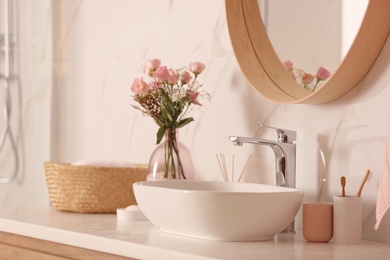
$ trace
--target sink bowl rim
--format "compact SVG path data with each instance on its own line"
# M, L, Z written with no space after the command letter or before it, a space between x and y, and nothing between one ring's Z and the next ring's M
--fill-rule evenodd
M191 193L205 192L209 193L224 194L230 193L239 194L265 194L284 193L288 192L297 193L303 193L303 190L288 187L269 185L270 184L250 183L234 182L218 181L196 180L174 180L166 179L168 180L148 181L143 181L137 182L132 185L137 186L142 186L152 188L161 189L180 192ZM212 184L214 188L220 188L218 189L206 188L206 186L211 186Z

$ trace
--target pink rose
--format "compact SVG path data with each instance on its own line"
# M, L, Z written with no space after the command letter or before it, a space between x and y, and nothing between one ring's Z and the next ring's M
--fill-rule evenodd
M291 71L293 70L295 66L294 61L290 60L287 60L283 62L283 66L284 66L286 70Z
M175 70L171 68L171 69L168 70L169 75L168 78L168 83L172 85L177 83L178 81L178 76Z
M324 67L321 66L318 70L316 74L317 79L320 80L325 80L329 77L331 76L331 72Z
M199 92L194 91L190 90L189 91L188 89L187 94L189 98L192 103L197 105L202 106L202 104L197 101L198 95L199 97Z
M154 71L154 76L155 76L161 81L167 81L169 76L169 72L166 66L162 66L162 67L157 68L155 72Z
M160 67L161 61L158 59L147 60L145 67L144 68L144 72L146 75L153 76L154 73L156 69Z
M197 75L203 72L205 68L206 67L204 63L200 62L192 62L189 67L190 67L190 71L196 75Z
M182 84L188 84L192 78L190 73L187 71L185 71L182 76L181 79Z
M308 84L312 83L315 77L314 75L308 72L304 72L302 75L302 78L301 79L303 84L307 85Z
M157 89L160 85L157 81L153 81L149 83L149 88L152 90Z
M132 92L133 92L137 94L144 94L148 92L149 88L148 84L142 79L144 78L136 78L133 83L131 87Z

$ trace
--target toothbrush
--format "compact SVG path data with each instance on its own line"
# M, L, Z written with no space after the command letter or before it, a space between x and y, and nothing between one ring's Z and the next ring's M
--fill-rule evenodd
M342 197L345 197L345 191L346 181L346 177L344 176L342 176L340 180L341 181L342 191Z
M364 186L370 175L370 171L369 168L366 172L363 180L357 193L357 197L361 197L361 194Z

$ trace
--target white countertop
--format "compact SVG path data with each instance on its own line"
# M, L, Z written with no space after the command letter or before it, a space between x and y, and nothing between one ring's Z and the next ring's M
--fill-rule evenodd
M273 241L257 242L219 242L196 239L162 233L152 223L145 221L131 222L117 221L116 214L83 214L62 212L48 206L47 208L0 208L0 231L36 238L123 256L142 259L244 259L248 260L253 259L352 259L356 260L363 259L383 259L390 256L390 245L376 242L364 241L359 245L337 245L332 243L308 243L304 240L300 231L295 234L278 234Z

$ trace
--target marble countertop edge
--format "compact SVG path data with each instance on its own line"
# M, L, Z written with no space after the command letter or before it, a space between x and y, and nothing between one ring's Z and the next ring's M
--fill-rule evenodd
M175 259L202 260L211 260L216 258L202 257L175 251L153 247L146 245L104 237L88 234L56 228L43 226L24 222L16 220L0 218L0 231L4 232L58 243L97 251L111 254L140 259L152 259L159 255L165 258L175 260Z

